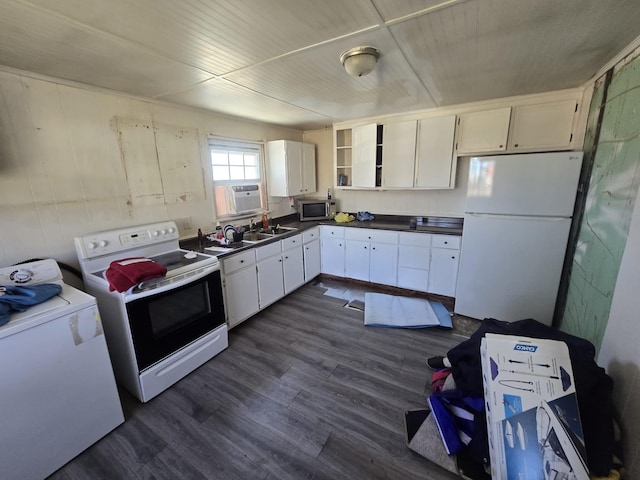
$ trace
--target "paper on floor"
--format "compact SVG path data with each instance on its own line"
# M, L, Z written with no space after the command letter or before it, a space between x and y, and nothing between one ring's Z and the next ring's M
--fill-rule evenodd
M440 326L440 320L427 300L415 298L373 293L365 293L365 313L364 324L370 326L381 326L405 328L419 328L433 326Z

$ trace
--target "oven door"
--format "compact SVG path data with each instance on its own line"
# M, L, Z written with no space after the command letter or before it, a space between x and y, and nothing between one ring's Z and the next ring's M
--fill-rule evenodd
M225 318L220 271L216 270L202 277L152 295L146 294L141 298L126 303L126 309L139 370L141 371L186 346L195 340L212 331L225 322Z

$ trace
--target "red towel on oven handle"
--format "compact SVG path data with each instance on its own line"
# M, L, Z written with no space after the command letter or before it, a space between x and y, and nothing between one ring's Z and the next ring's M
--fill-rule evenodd
M150 259L142 257L134 257L119 260L112 262L105 273L106 278L109 282L109 287L110 291L114 291L123 292L144 281L165 276L167 272L166 267Z

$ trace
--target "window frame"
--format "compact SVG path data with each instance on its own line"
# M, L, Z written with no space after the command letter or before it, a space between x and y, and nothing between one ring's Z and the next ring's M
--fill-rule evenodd
M266 191L266 169L265 146L265 142L213 136L209 136L207 140L207 155L208 163L211 174L211 190L213 207L217 219L231 220L236 219L248 218L257 215L255 214L220 215L216 199L216 187L242 185L251 185L255 184L259 185L262 209L264 211L268 211L268 197ZM213 170L213 165L212 152L216 147L220 149L254 152L257 152L257 167L259 178L255 179L243 179L215 180Z
M259 184L264 185L264 142L251 141L239 139L234 139L218 137L208 137L208 160L211 171L211 175L213 185L236 185ZM245 153L250 152L255 152L257 156L257 166L258 178L252 179L242 178L244 179L236 179L216 180L214 174L214 167L212 154L215 148L228 152L233 151L241 152ZM226 163L229 168L232 166L229 162ZM246 163L243 164L246 173Z

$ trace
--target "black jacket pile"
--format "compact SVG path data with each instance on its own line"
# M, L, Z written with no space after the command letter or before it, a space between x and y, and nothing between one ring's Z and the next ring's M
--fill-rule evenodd
M592 476L608 476L613 466L614 444L614 431L612 397L613 381L595 361L595 346L586 340L557 330L532 319L526 319L510 323L492 319L485 319L475 333L466 341L450 350L447 355L452 365L452 373L457 387L467 396L483 397L482 371L480 359L480 350L481 340L486 333L492 333L564 341L568 347L572 365L587 455L587 462ZM475 461L482 463L488 458L488 443L485 426L479 425L481 430L474 436L469 453Z

